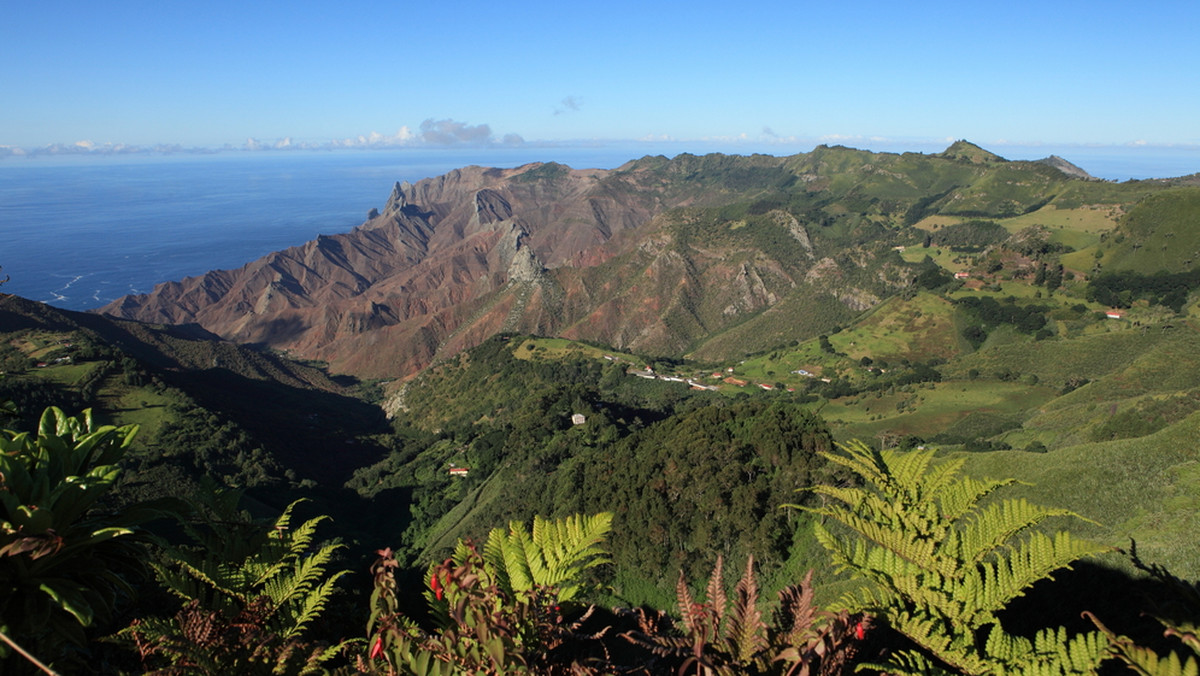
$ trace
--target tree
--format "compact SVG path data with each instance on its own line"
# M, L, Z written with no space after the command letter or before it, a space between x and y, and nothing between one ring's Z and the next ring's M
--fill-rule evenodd
M1045 276L1045 285L1047 289L1052 291L1058 289L1062 284L1064 277L1064 272L1062 264L1058 264L1047 269Z

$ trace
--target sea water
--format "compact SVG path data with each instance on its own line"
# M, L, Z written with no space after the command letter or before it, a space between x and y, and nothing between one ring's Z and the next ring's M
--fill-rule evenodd
M555 152L519 149L348 152L226 153L204 156L41 158L0 160L0 279L9 278L0 290L67 309L93 309L125 295L150 292L156 284L220 269L235 269L270 252L299 245L321 234L341 234L364 222L370 209L383 207L396 181L415 181L466 165L515 166L537 160L555 159L578 167L614 168L631 158L624 152L592 148Z
M719 150L666 144L659 146L542 147L318 152L228 152L206 155L10 158L0 161L0 279L9 278L0 290L70 310L97 308L124 295L150 292L157 283L199 275L211 270L237 268L268 253L301 244L320 235L346 232L364 221L371 208L382 208L396 181L417 181L468 165L510 167L534 161L558 161L576 168L613 168L642 155ZM1200 171L1200 151L1038 147L997 151L1010 159L1034 159L1057 153L1098 177L1113 180L1183 175ZM806 150L767 150L778 155Z

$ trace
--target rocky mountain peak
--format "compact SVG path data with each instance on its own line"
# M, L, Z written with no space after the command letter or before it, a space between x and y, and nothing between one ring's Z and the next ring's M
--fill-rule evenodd
M1095 180L1095 178L1083 169L1063 158L1056 155L1051 155L1035 162L1053 167L1068 176L1074 178L1079 178L1089 180Z
M400 211L410 204L408 195L412 193L413 186L408 181L395 183L392 191L385 205L384 213Z

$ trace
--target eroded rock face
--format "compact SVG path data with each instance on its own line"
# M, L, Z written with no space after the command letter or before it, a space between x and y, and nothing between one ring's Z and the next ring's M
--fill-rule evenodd
M545 269L585 258L585 251L605 243L617 232L646 223L659 208L650 201L597 194L594 188L607 172L557 170L552 180L521 180L524 175L548 166L536 164L510 170L469 167L414 184L397 183L382 210L349 233L327 236L264 257L237 270L214 271L199 277L161 284L150 294L122 298L100 311L110 314L155 323L197 323L228 339L288 349L299 355L331 361L335 369L366 374L403 374L428 363L445 343L472 323L481 325L474 333L487 333L485 327L515 323L507 318L490 318L490 313L522 311L545 300L527 288L521 308L492 298L509 287L553 285Z
M413 184L396 183L383 208L349 233L327 236L264 257L241 267L159 285L151 294L121 298L100 312L153 323L195 323L229 340L286 349L297 356L328 361L333 371L380 378L412 375L438 357L471 347L501 330L590 339L652 354L681 354L705 337L779 304L790 293L827 293L855 310L879 301L876 291L858 288L832 292L845 272L843 264L819 253L805 224L782 209L768 214L771 223L801 246L790 254L765 251L745 242L680 240L686 210L727 202L735 192L695 186L660 169L665 157L618 170L572 170L555 164L533 164L513 169L467 167Z

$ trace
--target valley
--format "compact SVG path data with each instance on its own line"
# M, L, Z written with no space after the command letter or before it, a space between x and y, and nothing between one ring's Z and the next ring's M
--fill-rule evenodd
M967 478L1017 480L1005 495L1071 512L1069 530L1100 548L1088 561L1116 576L1139 575L1118 549L1136 539L1138 556L1188 579L1200 578L1200 549L1195 540L1200 424L1200 275L1200 178L1113 182L1095 180L1064 162L1011 162L962 141L937 155L873 153L833 146L790 157L646 157L607 172L540 163L503 171L473 167L395 188L385 207L350 233L328 236L228 271L167 283L92 313L67 312L12 296L0 296L0 398L18 406L13 429L33 429L44 406L91 410L106 423L140 425L114 496L118 504L211 492L211 482L238 488L258 516L276 515L301 497L300 513L330 516L343 544L346 593L336 613L362 614L372 553L387 547L416 605L424 571L448 559L464 537L479 542L504 523L610 512L609 562L589 573L601 606L671 608L679 577L701 581L721 558L734 571L752 555L765 596L816 570L817 599L829 604L848 588L813 529L823 504L813 486L861 486L865 480L825 456L860 441L879 452L958 463ZM1063 528L1061 514L1034 530Z

